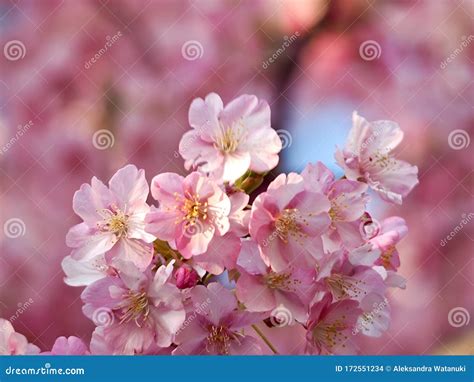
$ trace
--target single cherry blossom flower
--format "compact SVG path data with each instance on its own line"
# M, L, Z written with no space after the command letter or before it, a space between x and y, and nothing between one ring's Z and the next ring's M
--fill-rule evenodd
M185 177L172 173L166 173L158 175L152 179L151 193L159 203L159 208L151 211L146 217L147 231L152 233L162 240L170 242L187 259L206 252L209 244L214 236L221 236L228 232L230 227L229 216L231 208L231 203L229 198L221 188L213 181L198 172L194 172Z
M308 316L308 306L313 296L314 288L314 281L316 273L315 269L290 266L280 272L273 272L263 261L260 255L258 245L254 242L246 239L242 244L242 249L237 262L240 272L240 276L237 282L236 289L236 295L239 301L243 303L248 311L253 312L271 312L281 305L288 310L293 319L302 323L306 323Z
M229 215L229 231L223 236L214 236L210 242L205 253L192 257L192 263L210 273L215 275L219 275L226 269L235 269L237 258L239 254L241 246L241 242L240 237L248 236L248 227L250 216L250 209L243 209L248 205L249 196L242 192L230 193L229 198L231 203L231 207Z
M102 334L109 346L113 349L115 354L130 354L141 353L154 344L160 347L170 347L176 333L185 319L185 313L180 292L175 285L170 283L173 269L173 261L167 266L161 266L154 275L149 269L142 273L130 263L121 265L120 269L126 269L128 272L120 271L120 277L110 276L97 281L86 288L81 296L85 304L83 308L84 314L98 325L104 327Z
M328 197L331 207L329 211L329 215L331 219L331 224L328 231L324 237L325 249L330 252L338 250L342 245L346 248L354 248L363 244L363 239L360 233L360 220L365 211L368 200L368 196L366 193L368 187L366 183L344 179L336 180L334 175L321 161L314 164L308 164L301 174L305 181L308 191L319 191Z
M38 354L40 350L38 347L28 342L25 336L15 331L10 321L0 318L0 355L25 355Z
M417 167L395 158L392 152L400 143L403 138L403 132L395 122L385 120L369 122L355 112L353 112L353 125L344 149L336 151L335 157L338 163L343 169L347 178L351 180L363 180L385 200L396 203L401 204L403 199L418 183L417 175L418 171Z
M71 255L73 259L87 261L99 255L106 253L106 258L109 263L116 259L133 262L139 269L145 269L152 261L154 236L144 231L145 225L144 219L149 210L146 200L149 192L149 188L145 178L144 170L138 170L134 165L128 165L118 171L110 180L108 188L94 176L90 184L83 184L74 196L73 203L74 212L82 218L83 222L71 228L67 235L66 240L67 245L73 249Z
M358 319L362 312L357 301L351 300L347 300L332 302L332 296L328 294L319 302L312 306L309 319L307 325L308 330L307 335L307 352L311 354L353 354L357 351L353 333L356 327Z
M183 135L179 147L179 152L185 160L186 169L198 169L203 172L210 174L218 181L233 182L240 177L249 169L259 173L264 173L276 167L278 160L278 154L283 146L277 133L271 128L270 115L270 106L265 102L252 95L243 95L235 99L224 107L222 100L216 93L210 93L205 99L197 98L192 102L189 112L189 123L193 129Z
M407 233L408 229L405 220L400 217L393 216L383 220L380 225L380 230L376 236L368 241L381 251L380 256L375 263L376 265L380 265L384 267L388 270L396 271L400 265L400 259L398 251L395 246Z
M172 352L179 355L202 354L206 355L261 354L262 352L259 341L246 333L245 328L263 319L261 314L238 311L237 301L233 293L217 283L211 283L206 287L199 285L192 289L190 293L192 304L196 309L191 309L187 316L185 323L176 337L177 348Z
M338 301L346 299L351 299L359 302L372 293L382 296L385 294L386 286L383 279L379 273L370 266L354 265L350 262L349 257L343 250L338 253L334 253L326 256L339 257L333 264L329 274L325 272L320 272L317 278L318 284L316 289L330 292L334 300Z
M56 339L54 344L50 352L44 352L40 354L47 355L86 355L90 354L88 348L81 339L74 336L67 337L61 336Z
M322 193L308 191L305 187L303 178L299 174L291 173L287 176L281 173L270 185L267 190L256 198L252 206L251 216L249 225L252 238L259 244L265 263L271 266L274 271L281 272L290 264L294 265L297 263L312 266L316 260L323 255L323 248L321 236L327 229L330 223L329 212L331 206L329 200Z

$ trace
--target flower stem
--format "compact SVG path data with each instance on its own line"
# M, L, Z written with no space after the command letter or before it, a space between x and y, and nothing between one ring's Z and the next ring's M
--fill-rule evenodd
M274 354L279 354L275 347L273 345L258 327L254 324L250 326L254 329L254 330L265 343L271 350Z

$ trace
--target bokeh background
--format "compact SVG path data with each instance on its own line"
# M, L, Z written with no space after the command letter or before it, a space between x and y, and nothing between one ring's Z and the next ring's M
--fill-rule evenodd
M106 181L118 168L129 162L145 169L148 179L162 171L184 172L183 163L176 152L181 134L188 129L187 111L192 98L216 91L227 101L246 92L268 100L272 109L272 124L286 142L279 170L301 170L307 161L322 160L335 170L333 154L336 145L342 146L350 126L353 109L369 119L395 119L407 134L398 155L419 167L420 183L400 208L393 209L375 199L370 208L379 219L396 212L407 220L411 232L400 246L402 265L400 271L408 280L408 289L391 293L393 322L389 331L381 338L366 340L361 352L368 354L473 354L474 263L473 144L474 110L474 0L457 1L291 0L194 1L176 0L61 0L28 1L0 0L0 172L0 316L12 320L14 327L43 349L48 349L58 335L76 335L88 342L93 326L81 313L80 289L64 285L60 262L68 252L64 238L69 227L78 222L71 205L73 192L95 175Z

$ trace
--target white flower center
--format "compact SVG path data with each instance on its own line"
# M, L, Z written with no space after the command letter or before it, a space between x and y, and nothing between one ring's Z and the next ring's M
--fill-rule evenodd
M223 153L227 154L234 153L238 148L242 140L243 136L243 126L241 122L239 127L228 127L221 125L219 131L214 138L214 147L219 150Z
M112 206L108 209L104 209L97 212L103 217L103 221L98 223L97 225L100 231L105 232L111 232L119 238L127 234L128 230L128 222L129 216L123 212L115 206Z

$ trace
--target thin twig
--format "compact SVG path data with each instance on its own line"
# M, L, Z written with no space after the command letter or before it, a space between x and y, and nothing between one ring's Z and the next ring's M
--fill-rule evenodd
M275 347L273 345L258 327L254 324L250 325L259 336L266 344L272 351L275 354L279 354Z

